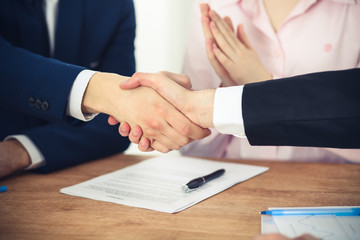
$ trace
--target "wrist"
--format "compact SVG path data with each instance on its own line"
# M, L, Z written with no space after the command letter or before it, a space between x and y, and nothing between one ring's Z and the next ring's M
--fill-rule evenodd
M98 94L101 94L104 82L103 84L101 81L102 76L103 78L103 73L98 72L100 73L95 73L90 79L83 96L82 103L82 112L85 113L96 113L101 112L102 108L102 102L104 99Z
M204 128L209 128L214 126L213 121L214 100L215 94L215 89L209 89L205 90L197 91L192 91L188 92L193 96L189 97L190 101L187 105L186 115L195 123Z
M89 81L89 83L85 91L82 102L82 109L83 113L105 113L110 115L112 111L110 110L111 106L111 100L116 94L120 94L121 88L120 90L119 84L128 78L115 74L109 73L104 73L98 72L93 75Z

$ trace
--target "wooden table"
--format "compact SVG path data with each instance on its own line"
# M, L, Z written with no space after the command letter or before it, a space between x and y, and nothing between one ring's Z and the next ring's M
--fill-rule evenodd
M264 210L268 207L307 206L360 205L360 165L281 162L233 160L227 161L266 166L270 167L269 171L245 182L239 184L183 211L175 214L170 214L67 195L59 193L60 189L139 162L149 157L142 156L117 155L112 157L91 162L71 168L45 175L30 173L25 173L0 181L0 185L7 185L8 191L0 194L0 239L122 239L248 239L260 233L260 216L259 211Z

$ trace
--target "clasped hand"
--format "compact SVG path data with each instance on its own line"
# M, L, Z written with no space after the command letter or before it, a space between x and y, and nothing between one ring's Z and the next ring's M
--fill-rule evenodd
M139 143L139 137L143 138L139 148L148 150L156 150L163 153L179 149L192 141L201 139L207 136L211 133L206 124L200 125L197 116L186 109L192 106L187 100L189 91L179 85L191 87L189 79L185 76L166 72L162 72L157 74L148 74L138 73L134 74L131 80L124 81L128 79L115 74L101 73L95 74L92 78L85 93L83 112L91 113L94 112L101 112L110 115L108 123L112 125L122 122L119 127L119 133L123 136L128 136L130 129L134 129L133 133L129 137L132 142ZM166 79L173 79L177 82L169 81ZM145 87L152 85L154 88ZM179 88L174 88L175 84ZM121 83L122 88L118 87Z
M204 34L206 41L206 50L208 58L212 66L222 81L222 86L228 86L243 85L247 83L262 81L271 79L273 77L266 69L255 51L245 33L243 25L239 24L237 28L237 33L235 34L231 19L228 17L221 18L208 4L200 4L202 25Z
M193 124L197 124L203 131L202 134L188 138L189 141L184 141L174 147L169 144L167 148L159 141L153 141L149 132L153 132L152 127L158 127L158 124L148 124L149 128L145 129L142 125L133 125L126 121L120 121L119 131L122 136L128 136L132 142L138 144L141 151L148 151L157 150L163 152L176 149L188 143L192 140L199 139L209 135L211 130L206 129L213 126L212 120L213 116L213 103L215 90L190 91L191 85L189 78L183 75L167 72L161 72L157 73L136 73L128 80L120 84L120 88L127 91L133 91L139 88L153 89L165 99L167 104L172 104L173 107L184 115L179 116L179 114L171 116L174 112L157 109L162 113L159 115L166 115L171 121L168 125L175 126L181 125L184 117ZM177 127L180 134L176 134L168 135L169 142L178 142L181 134L194 135L192 129L188 128L184 125ZM109 124L114 125L119 122L115 116L109 116ZM153 121L158 118L152 116ZM148 114L154 114L150 110Z

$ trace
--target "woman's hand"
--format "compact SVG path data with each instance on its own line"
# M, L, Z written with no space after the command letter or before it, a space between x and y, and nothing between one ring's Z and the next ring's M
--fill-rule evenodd
M222 86L227 86L242 85L248 83L262 81L272 79L271 74L266 70L254 49L252 47L244 31L243 25L239 24L237 28L237 35L235 35L230 18L226 17L223 19L213 10L211 10L208 4L202 4L200 5L202 16L202 24L206 41L206 49L209 61L222 81Z

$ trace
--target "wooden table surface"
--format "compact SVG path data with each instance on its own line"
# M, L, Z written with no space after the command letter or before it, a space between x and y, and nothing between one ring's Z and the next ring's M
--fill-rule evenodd
M270 167L269 171L237 185L179 213L170 214L67 195L58 192L61 188L76 184L139 162L149 157L125 155L119 155L91 162L45 175L32 173L23 173L0 181L0 185L8 186L8 191L0 194L0 239L12 240L17 239L165 239L248 239L260 233L261 221L259 211L272 207L360 205L360 165L344 164L332 164L231 160L227 161L266 166Z

